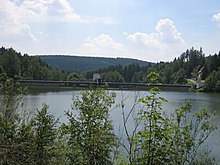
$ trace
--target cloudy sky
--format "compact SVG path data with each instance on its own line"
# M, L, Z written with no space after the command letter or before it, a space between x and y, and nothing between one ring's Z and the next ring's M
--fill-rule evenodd
M174 0L0 0L0 46L8 47L12 47L17 51L23 53L28 53L29 55L48 54L80 55L87 56L120 57L125 57L145 60L153 62L166 61L170 61L177 57L188 48L194 47L198 50L201 46L207 55L220 52L220 0L184 0L180 1Z

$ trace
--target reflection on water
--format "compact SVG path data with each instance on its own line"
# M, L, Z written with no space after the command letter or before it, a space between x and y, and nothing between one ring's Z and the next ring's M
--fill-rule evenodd
M43 103L46 103L49 107L50 112L57 118L60 118L60 122L67 122L67 119L65 115L65 111L71 110L72 98L80 95L80 91L66 90L43 90L35 90L30 92L32 93L24 97L24 108L28 110L34 110L38 108L41 108ZM186 92L175 92L161 92L160 95L168 100L168 103L163 103L163 109L169 113L177 108L187 100L190 100L192 103L192 112L198 111L202 106L207 107L209 111L216 112L216 119L217 125L220 129L220 103L219 99L220 97L220 93L208 93ZM138 96L143 96L147 92L123 91L116 91L117 96L116 98L116 102L112 109L110 113L112 119L114 123L114 128L117 134L120 134L122 127L122 119L121 114L122 112L120 108L114 108L122 101L122 97L125 101L125 110L129 110L133 106L135 98ZM206 143L213 152L220 162L220 155L219 157L220 149L220 142L219 138L220 136L220 131L217 130L211 134ZM132 122L131 120L128 127L132 128Z

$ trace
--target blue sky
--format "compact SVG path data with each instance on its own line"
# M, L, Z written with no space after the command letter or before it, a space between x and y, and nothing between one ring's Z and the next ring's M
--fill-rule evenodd
M166 61L170 61L177 57L188 48L194 47L198 50L201 46L207 55L220 52L220 0L186 0L182 1L172 0L0 0L0 46L11 47L22 53L26 53L30 55L53 54L78 55L89 56L116 57L125 57L139 59L153 62Z

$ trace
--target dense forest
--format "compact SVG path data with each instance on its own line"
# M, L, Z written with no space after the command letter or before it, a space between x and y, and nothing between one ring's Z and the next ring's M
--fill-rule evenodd
M160 74L160 83L171 84L183 84L187 83L187 79L192 79L196 80L201 73L201 79L205 80L205 84L204 89L207 91L220 91L220 52L217 54L205 56L201 47L200 50L196 50L193 48L190 49L188 49L177 58L170 62L162 62L155 64L151 63L145 66L141 66L138 64L130 64L126 66L122 67L121 65L116 65L106 68L95 71L87 72L86 78L89 79L92 75L95 72L101 73L104 80L109 81L116 81L133 82L138 83L143 82L145 83L149 81L146 75L153 71Z
M48 80L62 80L66 79L66 75L65 73L51 67L50 67L38 57L36 56L30 56L26 54L22 55L11 48L7 49L1 46L0 51L0 74L4 73L9 77L21 79Z
M206 91L220 91L220 52L217 54L205 56L201 47L200 50L195 50L194 48L188 49L177 58L170 62L150 63L142 61L130 59L124 59L120 58L116 59L110 58L85 57L55 56L52 59L52 56L30 56L26 54L22 55L11 48L9 49L2 47L0 50L0 73L4 73L9 77L23 79L46 80L92 80L93 73L100 73L103 80L109 82L109 81L122 82L147 83L149 81L146 75L153 71L160 74L160 78L159 83L172 84L185 84L190 82L186 79L192 79L196 81L200 74L202 80L205 80L204 89ZM69 70L71 66L71 72L65 72L51 67L46 61L48 60L53 63L53 66L57 65L57 68L64 67L64 70Z
M124 58L114 58L94 57L90 57L76 56L56 55L48 55L46 56L39 56L40 58L50 66L66 72L74 72L72 71L82 72L84 73L88 71L96 70L114 65L118 65L125 66L130 64L135 63L139 64L140 66L144 66L148 64L148 62L143 61L134 59Z

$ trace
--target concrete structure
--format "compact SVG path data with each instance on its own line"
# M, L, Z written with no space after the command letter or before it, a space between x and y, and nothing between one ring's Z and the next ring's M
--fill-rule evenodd
M102 82L101 75L98 73L94 73L93 76L93 81L96 82Z
M153 87L158 87L162 90L176 90L180 91L181 90L186 91L191 87L190 85L162 84L151 84L147 85L144 83L130 83L110 82L99 82L99 83L92 81L60 81L40 80L18 80L18 82L22 85L20 86L31 87L43 87L50 88L48 87L55 88L61 88L59 87L78 89L88 89L101 88L119 90L148 90Z

